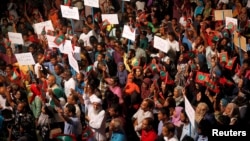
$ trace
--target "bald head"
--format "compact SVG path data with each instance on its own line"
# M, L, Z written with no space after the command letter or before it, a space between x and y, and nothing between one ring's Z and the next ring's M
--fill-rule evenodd
M56 85L56 77L53 75L49 75L48 80L48 84L50 87L54 85L55 83Z

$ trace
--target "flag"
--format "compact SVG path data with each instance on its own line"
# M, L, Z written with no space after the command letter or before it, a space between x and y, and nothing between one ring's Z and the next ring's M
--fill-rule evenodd
M241 66L238 64L237 63L235 70L235 72L238 76L240 74Z
M149 70L150 69L152 73L154 73L158 71L157 66L156 64L152 64L149 66Z
M137 66L141 65L140 64L139 60L136 60L133 64L134 67Z
M60 35L56 37L54 41L55 44L59 46L60 45L64 42L65 38L65 36L64 35Z
M62 141L77 141L76 137L74 135L60 134L56 136L56 139L58 139Z
M250 80L250 70L246 70L245 77L246 78Z
M19 73L20 72L17 72L16 68L13 72L13 73L10 79L13 80L15 80L21 77Z
M232 70L234 64L237 57L232 57L234 58L229 59L226 65L225 64L225 68L230 69L228 70Z
M41 35L46 35L45 25L42 30Z
M195 58L196 56L196 52L194 51L188 51L188 52L184 54L184 58L191 59Z
M223 52L221 53L220 54L220 63L223 62L228 62L228 57L227 52Z
M64 0L64 5L67 6L71 6L71 0Z
M217 86L215 82L209 80L205 82L205 86L210 90L216 93L219 93L220 91L219 87Z
M195 82L199 83L203 85L205 84L205 81L206 83L209 79L209 75L211 74L207 73L204 73L199 71L199 72L196 73L196 75Z
M51 30L47 30L47 35L55 36L56 35L54 31Z
M174 81L171 77L167 71L166 73L165 84L173 85L174 83Z
M166 77L166 72L161 70L160 72L160 76L161 80L164 80Z
M226 78L225 77L221 77L219 80L219 83L223 85L225 85L225 84L229 86L235 85L234 84L234 83Z

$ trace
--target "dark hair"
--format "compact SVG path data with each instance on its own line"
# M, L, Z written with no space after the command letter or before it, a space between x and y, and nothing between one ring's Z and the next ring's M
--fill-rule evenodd
M149 128L152 129L154 125L154 119L151 117L147 117L143 119L146 120L148 123Z
M121 105L114 103L112 104L111 104L110 108L112 108L116 114L117 113L118 115L122 115L122 109Z
M169 130L168 131L174 134L175 132L175 125L173 123L169 122L165 123L164 123L163 127L165 127Z
M195 140L191 137L187 135L186 136L185 135L181 141L193 141Z
M76 109L74 105L72 104L68 104L67 103L66 108L68 108L68 111L73 113L74 116L76 113Z
M133 49L128 50L133 54L135 55L136 51Z
M169 119L170 115L170 110L167 108L162 108L158 111L161 113L164 115L166 115Z

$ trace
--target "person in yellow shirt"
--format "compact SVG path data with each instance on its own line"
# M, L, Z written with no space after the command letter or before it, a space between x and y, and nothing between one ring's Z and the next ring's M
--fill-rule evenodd
M127 70L127 71L131 72L133 67L136 66L140 65L138 63L138 59L136 59L135 54L135 50L134 49L130 49L127 54L126 52L123 57L124 57L124 61L125 67Z

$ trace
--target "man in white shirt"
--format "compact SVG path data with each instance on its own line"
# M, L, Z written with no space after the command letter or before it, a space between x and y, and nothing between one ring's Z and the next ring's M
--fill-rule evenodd
M86 119L89 123L89 126L93 129L94 133L94 140L101 141L106 141L106 133L105 135L106 125L105 123L106 119L105 112L102 108L102 100L95 95L92 95L90 98L91 105L89 105L88 109L88 113L86 117Z
M76 86L76 83L72 76L72 74L70 70L65 70L62 76L64 80L63 79L64 83L64 89L66 97L68 97L71 93L71 89L75 90Z
M92 49L92 47L89 40L90 37L93 36L93 31L88 28L90 27L84 26L83 29L82 33L79 38L80 41L81 39L84 43L84 46L86 46Z

